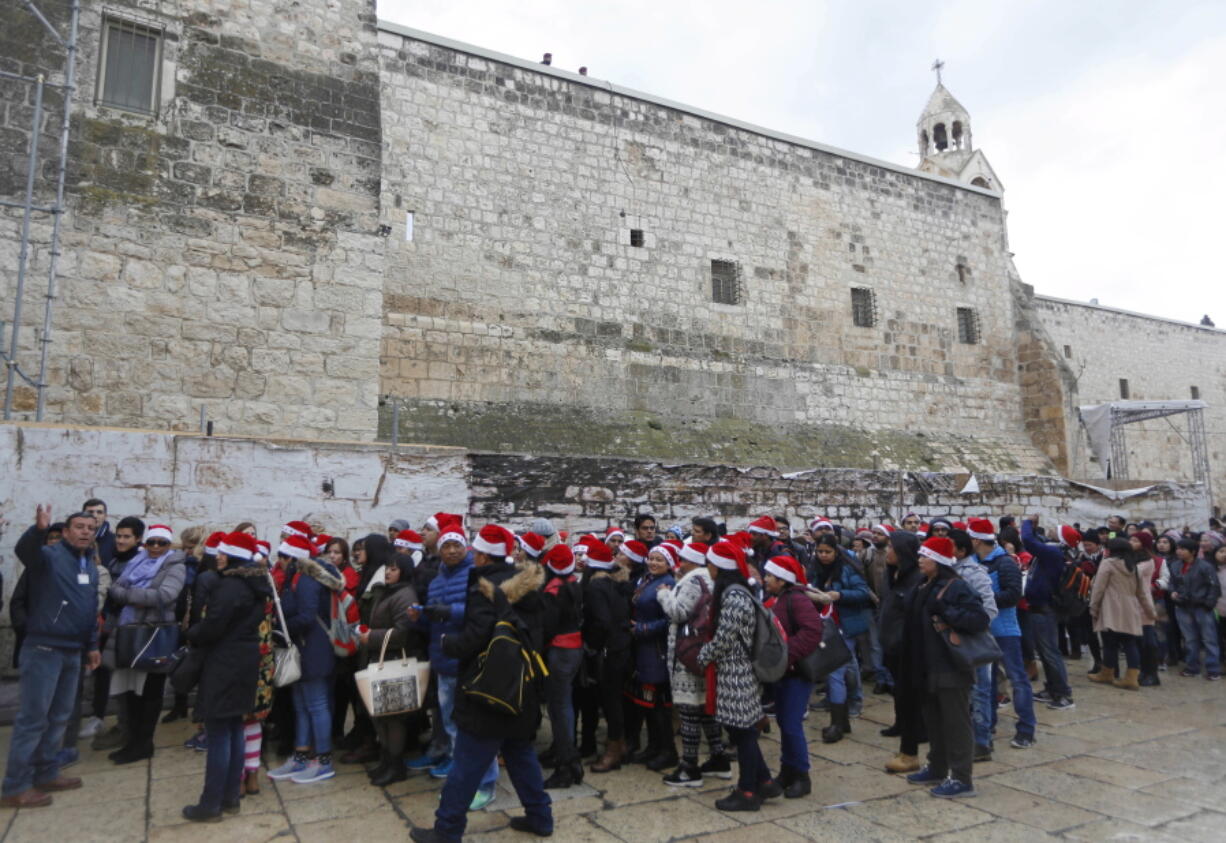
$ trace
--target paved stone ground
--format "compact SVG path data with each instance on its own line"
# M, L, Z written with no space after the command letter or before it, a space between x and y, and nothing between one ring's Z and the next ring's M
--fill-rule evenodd
M728 785L721 781L697 790L671 790L640 766L594 777L567 791L555 791L556 840L589 843L690 839L720 843L816 840L892 841L913 839L995 841L1030 841L1050 836L1075 840L1216 841L1226 840L1226 685L1163 674L1163 687L1134 693L1093 685L1083 677L1089 662L1071 662L1078 708L1068 713L1039 708L1039 744L1031 750L1012 750L1002 741L992 762L976 765L977 798L952 802L937 799L880 770L896 743L877 734L892 712L887 698L871 697L850 738L825 746L817 736L824 719L816 712L809 717L814 794L801 800L775 800L758 814L722 814L711 806ZM52 808L0 812L3 841L116 841L295 840L309 842L406 840L409 826L431 824L440 784L422 776L383 790L371 787L358 767L345 767L334 780L309 786L265 782L262 794L244 799L242 814L219 825L184 825L178 811L199 796L205 756L181 748L188 725L159 726L157 753L152 762L117 768L92 751L70 772L85 777L84 789L56 796ZM485 811L469 815L470 840L489 843L530 839L507 828L508 818L521 811L504 778L496 801ZM773 769L778 753L777 732L763 740ZM7 752L8 730L0 734L0 748ZM1011 736L1011 721L1005 718L1001 734Z

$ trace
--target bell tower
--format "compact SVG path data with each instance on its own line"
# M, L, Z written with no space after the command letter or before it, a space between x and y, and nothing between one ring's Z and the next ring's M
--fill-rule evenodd
M917 139L920 162L918 169L955 179L1000 192L1001 186L982 153L973 148L970 114L944 85L941 76L945 63L938 59L931 68L937 74L937 84L917 122Z

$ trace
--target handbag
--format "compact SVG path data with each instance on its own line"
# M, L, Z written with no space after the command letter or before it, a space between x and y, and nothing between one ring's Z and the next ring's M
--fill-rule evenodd
M386 662L386 651L391 637L390 633L384 635L378 662L356 672L354 676L358 691L369 714L373 717L396 715L420 709L430 677L429 663L408 657L402 649L400 660Z
M794 666L797 677L807 682L815 682L824 678L851 661L852 653L833 618L828 616L822 618L822 639L814 650L797 661ZM792 620L791 600L786 603L790 625Z
M279 637L286 643L281 646L274 644L274 670L273 683L275 687L284 687L297 681L301 676L301 655L299 649L289 636L287 626L275 582L269 571L268 576L272 589L272 593L282 633Z
M688 673L701 677L705 675L705 666L699 663L698 656L703 646L712 639L712 620L713 596L706 580L699 577L699 587L702 592L695 604L690 620L679 628L675 637L674 650L675 660L680 663Z
M195 647L182 646L178 649L173 657L175 664L169 674L169 681L177 694L186 695L197 686L200 680L204 664L204 651Z
M933 626L941 637L954 664L965 671L971 671L980 666L992 663L1003 658L1003 654L993 635L988 630L972 633L959 632L945 623L933 620ZM948 582L938 595L938 599L942 599L949 586Z
M177 622L165 623L147 623L125 624L118 627L116 631L115 659L117 668L156 673L169 673L176 664L172 658L179 646L179 626Z

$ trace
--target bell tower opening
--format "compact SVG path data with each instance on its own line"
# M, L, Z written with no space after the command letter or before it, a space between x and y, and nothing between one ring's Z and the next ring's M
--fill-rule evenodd
M938 123L934 126L933 133L933 140L937 152L944 152L948 147L948 142L945 123Z

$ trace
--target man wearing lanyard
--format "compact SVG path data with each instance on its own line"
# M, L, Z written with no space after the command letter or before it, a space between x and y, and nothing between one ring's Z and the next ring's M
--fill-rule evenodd
M90 513L81 512L68 517L61 542L45 547L44 539L51 520L50 505L36 507L36 523L17 541L16 554L27 570L29 581L29 619L20 657L20 703L12 734L7 767L0 796L0 807L32 808L51 804L50 792L79 788L82 780L60 775L57 759L67 723L71 715L80 678L83 649L87 668L94 670L102 660L98 647L97 570L88 552L95 538L96 522Z

